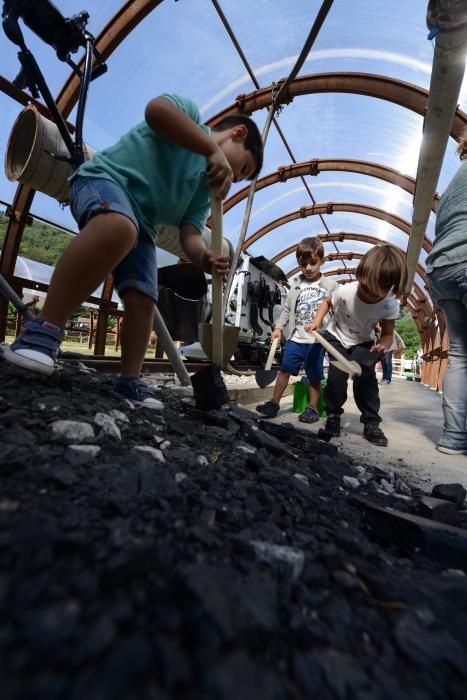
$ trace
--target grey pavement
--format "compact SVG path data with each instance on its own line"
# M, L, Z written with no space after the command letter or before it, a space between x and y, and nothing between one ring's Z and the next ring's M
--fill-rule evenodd
M442 405L442 395L419 383L394 376L391 385L380 385L382 427L389 441L389 445L385 448L372 445L362 438L362 425L359 421L360 415L353 399L351 382L349 382L348 398L342 418L342 432L340 438L334 438L332 442L359 463L375 465L389 471L395 469L411 483L429 491L435 483L460 483L467 488L467 455L445 455L435 449L436 442L440 434L443 422ZM305 427L316 433L324 424L324 419L309 426L298 421L298 415L292 411L292 396L283 397L280 412L273 422L295 424L299 427ZM254 404L248 401L247 407L254 410Z

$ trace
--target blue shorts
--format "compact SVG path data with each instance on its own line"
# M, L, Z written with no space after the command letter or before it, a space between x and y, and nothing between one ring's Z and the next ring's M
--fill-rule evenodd
M288 340L285 346L284 354L280 369L284 372L297 376L303 364L306 375L310 382L320 381L324 379L323 364L325 351L321 344L317 342L313 343L298 343L291 340Z
M110 180L98 178L75 176L70 183L70 206L71 212L81 230L93 216L105 212L115 212L127 217L135 224L138 234L135 246L113 271L114 285L120 295L128 288L134 288L157 301L158 296L157 287L157 267L155 242L145 230L144 226L138 221L130 201L124 190Z

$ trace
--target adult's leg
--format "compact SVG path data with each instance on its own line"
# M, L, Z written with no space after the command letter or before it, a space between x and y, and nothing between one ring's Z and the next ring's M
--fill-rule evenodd
M386 381L387 377L387 372L386 357L383 357L381 361L382 377L382 381Z
M444 424L443 434L440 439L440 444L454 449L467 449L467 432L466 428L467 414L467 309L463 301L452 299L440 299L438 303L444 314L449 338L448 364L443 381L443 402Z
M153 324L154 310L155 303L153 299L135 288L127 288L121 295L124 305L124 314L121 328L122 368L122 377L138 377L141 373L145 355L149 342Z
M385 379L386 379L388 383L390 383L392 379L393 367L392 365L393 351L389 351L386 355L384 359L385 369Z
M72 239L60 258L54 271L46 299L38 318L52 322L61 327L65 326L70 315L99 285L114 268L129 252L135 244L137 233L134 223L124 215L110 212L95 215L77 236Z

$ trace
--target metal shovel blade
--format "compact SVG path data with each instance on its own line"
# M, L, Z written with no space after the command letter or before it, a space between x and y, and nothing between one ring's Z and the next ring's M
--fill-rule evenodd
M240 328L235 326L223 326L222 332L223 338L223 360L222 367L225 367L230 360L237 347ZM199 333L199 340L204 351L210 360L212 361L215 356L212 345L212 324L202 323L198 325Z
M264 388L273 382L274 382L277 376L277 370L271 370L272 363L274 359L275 354L278 343L278 339L276 338L272 341L271 346L266 363L264 369L258 369L255 374L255 379L257 384L260 388Z
M255 379L257 384L260 388L264 388L273 382L274 382L277 376L277 370L258 369L255 374Z

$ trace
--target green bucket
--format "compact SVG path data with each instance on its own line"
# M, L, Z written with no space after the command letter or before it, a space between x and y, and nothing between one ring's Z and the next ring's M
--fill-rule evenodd
M309 404L309 385L301 382L294 383L293 400L293 411L297 413L302 413L306 408Z
M306 409L309 404L309 384L300 382L294 383L293 400L293 411L297 413L301 413ZM317 407L320 417L324 417L327 416L324 399L324 391L327 381L326 377L321 383L320 394Z

